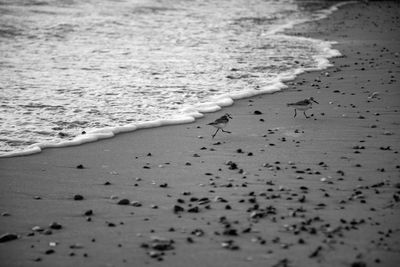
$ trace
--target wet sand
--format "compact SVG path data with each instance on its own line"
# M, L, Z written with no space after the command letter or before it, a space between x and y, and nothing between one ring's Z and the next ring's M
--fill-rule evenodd
M352 4L346 6L326 19L298 26L289 33L337 41L343 56L331 60L335 66L323 71L306 73L289 83L287 91L241 100L219 112L210 114L192 124L148 129L120 135L115 138L81 146L47 150L32 156L0 159L0 236L0 266L283 266L396 266L400 261L400 161L398 153L400 149L399 126L400 100L399 81L400 31L399 4L392 2L372 2L368 4ZM294 119L294 111L285 105L312 96L318 101L307 113L312 118L306 119L300 111ZM218 133L213 140L210 135L216 130L206 125L227 112L234 117L226 129L232 133Z

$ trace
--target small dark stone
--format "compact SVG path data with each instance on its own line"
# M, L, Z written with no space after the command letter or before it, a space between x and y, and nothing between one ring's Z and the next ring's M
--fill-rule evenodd
M51 249L49 249L45 251L45 254L48 255L55 253L55 250Z
M176 205L174 205L173 209L174 213L177 213L185 211L184 210L184 208L180 206Z
M120 202L119 200L117 204L120 205L129 205L130 204L130 200L128 199L121 199Z
M161 251L170 250L174 249L173 243L175 242L173 240L155 239L152 242L151 247L156 250Z
M77 201L83 200L85 198L81 195L77 194L75 195L74 195L73 199Z
M223 231L223 235L236 236L238 235L237 230L232 228L228 228L230 229L226 229Z
M18 239L18 235L11 233L5 233L7 234L2 234L4 235L0 236L0 243L2 243Z
M49 226L50 229L58 230L62 229L62 225L56 222L52 222Z
M43 234L46 235L52 235L53 233L50 229L46 229L48 230L43 231Z
M365 267L368 265L364 262L360 261L355 261L357 262L353 262L351 265L351 267Z
M108 227L116 227L116 224L111 222L106 222Z
M263 114L261 111L257 110L252 113L255 115L259 115Z
M188 212L193 213L198 213L200 211L199 207L196 206L190 209L188 209Z
M104 184L105 185L107 186L112 184L108 181L107 180Z
M84 214L85 216L89 216L93 215L93 210L88 210L87 211L86 210Z
M75 167L78 169L84 169L85 167L81 164L80 164Z
M164 188L168 187L168 184L167 183L165 183L158 185L162 188Z

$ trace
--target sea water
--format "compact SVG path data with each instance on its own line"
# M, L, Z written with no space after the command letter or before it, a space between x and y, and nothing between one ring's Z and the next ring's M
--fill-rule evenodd
M284 82L305 71L321 69L329 66L328 58L339 55L338 51L332 49L330 42L308 38L284 35L283 30L299 23L323 18L335 10L336 6L316 6L292 0L65 0L0 0L0 156L24 155L39 152L44 148L74 145L111 137L118 133L170 124L191 122L200 117L206 112L212 112L232 104L234 100L259 94L276 92L285 88Z

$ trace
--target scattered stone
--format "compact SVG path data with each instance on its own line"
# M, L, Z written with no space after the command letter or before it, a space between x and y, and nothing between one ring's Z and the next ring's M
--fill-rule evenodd
M54 254L55 252L55 250L51 249L49 249L45 251L46 256L47 255Z
M73 199L77 201L85 200L83 199L85 198L81 195L78 194L74 195Z
M174 205L173 210L174 213L184 212L184 208L178 205Z
M63 228L64 227L60 224L56 222L52 222L49 226L50 229L59 230Z
M231 161L229 161L225 164L229 166L229 168L227 169L234 170L238 169L238 165L235 163Z
M261 111L257 110L252 113L255 115L259 115L263 114Z
M116 227L116 224L112 222L106 222L107 226L110 227Z
M174 249L174 245L173 247L174 242L172 239L168 239L159 237L152 237L151 239L150 246L151 248L159 251L163 251L170 250Z
M217 196L214 198L214 202L219 202L226 203L229 202L225 199L219 196Z
M85 167L81 164L80 164L75 167L78 169L84 169Z
M84 212L84 215L87 216L92 216L93 214L93 210L88 210Z
M18 235L13 233L7 233L0 236L0 243L8 242L14 240L18 239Z
M129 199L123 199L119 200L117 204L120 205L127 205L131 204L131 203Z
M43 232L44 235L51 235L54 233L49 229L45 230Z
M200 210L198 206L196 206L187 210L189 211L187 212L194 213L198 213Z
M224 235L233 236L238 236L237 230L232 228L227 228L229 229L225 229L222 234Z
M73 244L68 247L71 249L82 249L83 247L83 245L81 244L75 243L77 244Z
M131 201L131 203L130 204L135 207L141 207L142 205L142 203L138 201Z
M357 262L353 262L351 265L351 267L365 267L368 265L364 262L360 261L355 261Z

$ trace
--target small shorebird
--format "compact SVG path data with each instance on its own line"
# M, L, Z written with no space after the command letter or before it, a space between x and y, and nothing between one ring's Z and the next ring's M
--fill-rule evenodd
M312 102L319 104L313 97L308 98L310 99L306 99L298 102L292 103L288 103L287 106L289 107L293 107L295 112L294 116L295 118L297 114L296 110L302 110L305 117L308 118L310 118L306 115L305 111L312 108Z
M218 129L216 131L212 136L213 139L219 130L220 130L227 133L231 133L231 132L223 130L224 126L225 128L228 123L230 118L231 119L233 118L229 115L231 114L226 113L225 115L219 118L213 122L212 122L207 125L211 125Z

